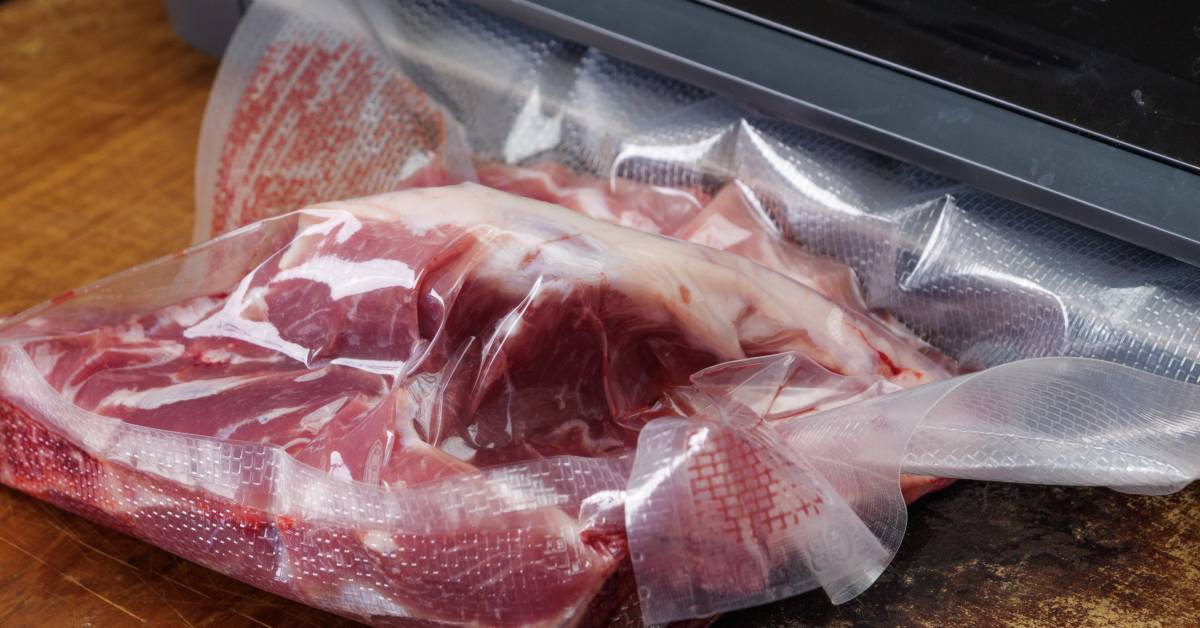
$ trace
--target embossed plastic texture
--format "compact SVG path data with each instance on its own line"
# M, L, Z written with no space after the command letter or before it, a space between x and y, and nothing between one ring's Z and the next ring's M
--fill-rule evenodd
M466 183L325 204L255 223L178 254L132 270L24 313L0 326L0 481L281 595L375 623L427 622L469 625L639 624L700 618L822 586L836 602L852 598L882 573L902 538L907 501L943 485L928 475L1101 485L1146 492L1173 491L1196 477L1199 387L1108 363L1069 358L1023 361L952 379L953 365L913 336L739 255L595 220L571 210Z
M316 6L272 0L251 11L225 60L208 111L198 166L198 240L252 220L317 202L417 184L475 179L514 192L560 203L628 225L726 247L787 249L840 262L856 272L868 307L893 315L968 368L977 369L1027 357L1070 355L1108 360L1187 382L1200 381L1200 270L811 131L764 117L699 89L502 19L462 2L367 2ZM751 209L738 228L679 230L680 225L733 199ZM647 224L638 209L662 202L671 204L662 224Z
M0 481L267 590L379 625L635 625L692 620L822 587L838 603L861 593L885 569L904 535L907 503L955 478L1100 486L1141 493L1176 491L1200 475L1200 387L1195 386L1200 285L1196 271L855 148L754 114L695 89L451 2L311 3L256 1L228 52L209 107L198 163L198 234L205 243L56 299L0 324Z
M776 495L771 451L722 427L724 389L753 384L735 396L778 420L947 377L916 341L837 305L803 286L735 255L595 221L568 210L465 183L324 205L262 222L52 302L5 323L0 360L4 444L0 475L6 482L273 591L357 617L519 625L615 621L634 608L623 507L639 431L667 416L711 422L715 442L705 458L686 455L682 475L719 486L725 465L756 461L744 489L757 488L752 507L780 512L777 534L797 524L786 505L802 498L823 526L854 517L820 478L804 476L793 494ZM642 465L656 466L683 445L666 441ZM768 392L788 382L798 387L783 406ZM644 480L647 501L661 506L657 477ZM737 547L752 539L735 536L708 540ZM722 491L712 495L740 508L742 498ZM886 496L900 498L895 473ZM725 578L708 578L705 586L724 587Z

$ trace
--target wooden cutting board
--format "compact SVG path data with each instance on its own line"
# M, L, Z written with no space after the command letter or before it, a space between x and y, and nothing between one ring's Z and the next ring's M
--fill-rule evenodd
M0 315L6 315L109 274L187 246L191 231L195 142L216 62L188 48L171 33L160 1L0 0ZM898 558L878 584L852 603L834 608L818 593L725 617L723 625L977 624L1014 623L1031 625L1128 624L1200 625L1200 489L1165 498L1128 497L1111 492L963 483L912 508L909 534ZM351 623L257 590L5 488L0 488L0 626L330 626Z

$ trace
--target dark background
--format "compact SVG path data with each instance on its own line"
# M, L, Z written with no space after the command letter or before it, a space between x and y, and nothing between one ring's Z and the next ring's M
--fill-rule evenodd
M812 0L780 3L774 0L711 0L714 4L742 10L830 43L897 66L1059 124L1200 172L1200 4L1189 2L1126 0Z

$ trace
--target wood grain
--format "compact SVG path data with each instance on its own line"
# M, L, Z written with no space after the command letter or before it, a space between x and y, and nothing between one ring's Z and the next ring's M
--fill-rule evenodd
M185 246L190 235L195 144L207 92L216 71L215 61L187 48L170 31L159 1L0 0L0 315L14 312L77 286ZM724 625L1200 625L1200 489L1165 498L1130 497L1107 491L962 483L913 507L902 553L876 586L850 604L833 608L819 592L724 617ZM0 626L331 626L348 622L257 590L15 492L0 487Z
M0 4L0 317L104 276L185 247L191 236L195 149L207 93L216 72L216 61L188 48L170 31L160 0L11 0ZM350 623L260 591L5 488L0 488L0 626L247 626L326 626Z

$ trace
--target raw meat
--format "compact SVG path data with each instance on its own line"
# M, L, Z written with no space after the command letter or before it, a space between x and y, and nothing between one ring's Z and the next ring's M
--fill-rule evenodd
M595 218L689 241L737 254L786 275L845 307L866 310L852 270L843 264L808 254L779 236L767 210L759 205L758 197L736 180L724 185L714 196L697 189L681 189L647 185L618 178L603 180L576 173L554 162L545 162L529 167L510 166L493 162L476 164L478 182L491 187L527 197L565 206Z
M200 294L109 324L79 330L54 314L69 298L0 327L1 480L265 588L360 618L480 625L560 625L625 616L636 600L629 573L619 495L641 427L655 418L691 412L697 395L732 362L781 354L803 356L829 377L880 384L812 393L790 416L947 376L914 340L741 256L604 223L558 207L467 184L321 205L231 234L233 238L284 225L286 234L220 294ZM184 256L202 260L204 245Z

